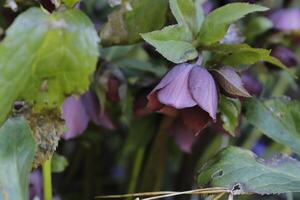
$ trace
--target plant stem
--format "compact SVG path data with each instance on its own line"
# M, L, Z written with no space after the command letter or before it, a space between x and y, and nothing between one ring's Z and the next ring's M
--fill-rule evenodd
M43 180L44 196L44 200L52 200L52 185L51 168L51 161L52 157L51 157L46 161L44 162L42 166L43 176Z
M142 148L139 148L136 154L136 158L135 159L133 168L130 182L129 186L128 193L133 193L135 191L138 180L138 178L142 164L143 158L144 158L144 154L145 150L144 147L140 147Z

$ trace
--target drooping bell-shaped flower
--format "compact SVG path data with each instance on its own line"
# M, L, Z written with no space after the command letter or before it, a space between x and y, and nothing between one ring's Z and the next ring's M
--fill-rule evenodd
M176 66L171 69L165 76L161 81L152 91L148 96L148 106L151 110L156 111L163 111L167 108L179 109L190 108L195 106L200 108L207 112L212 119L216 121L217 104L218 100L216 84L211 74L205 68L200 66L196 64L189 64L185 63Z

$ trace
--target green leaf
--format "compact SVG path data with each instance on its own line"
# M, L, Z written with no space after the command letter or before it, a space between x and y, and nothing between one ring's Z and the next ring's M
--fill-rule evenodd
M34 110L37 111L45 108L50 109L60 109L61 104L67 95L74 93L83 93L88 87L90 81L89 77L95 69L98 55L98 45L99 39L93 25L86 15L78 10L68 10L61 12L55 12L52 14L48 14L37 8L31 8L18 16L14 22L7 31L6 36L0 44L0 86L0 96L5 98L0 98L0 124L4 120L11 108L13 101L17 99L25 99L29 104L34 105Z
M253 48L250 46L246 44L218 44L210 47L210 50L214 51L218 55L220 60L223 64L228 65L234 67L240 67L243 65L251 65L256 63L260 61L265 61L275 65L276 66L282 69L287 70L289 69L277 59L269 55L270 54L270 50L259 48Z
M227 30L229 25L235 21L240 19L246 15L253 12L260 11L266 11L268 8L259 5L244 3L231 3L217 9L208 14L201 28L200 32L198 36L198 41L202 44L206 45L210 45L219 41L225 36Z
M237 147L228 147L219 153L205 165L203 169L201 169L197 179L198 184L203 185L209 183L215 187L225 187L232 190L233 194L253 193L264 194L273 194L289 192L300 192L299 184L300 186L300 162L288 156L276 156L268 160L264 160L259 158L249 150L245 150Z
M281 99L277 98L279 99L261 100L253 99L246 102L246 114L245 116L250 123L257 128L264 134L277 142L289 147L294 151L300 155L300 101L292 101L285 99Z
M177 21L179 25L185 26L190 29L190 30L195 36L199 31L201 26L204 19L204 13L202 9L201 4L198 0L195 3L194 0L169 0L171 10Z
M56 153L55 152L51 160L51 171L54 173L59 173L64 171L67 167L69 163L68 163L67 159L63 156L59 155Z
M179 63L194 59L198 56L198 53L194 46L191 43L192 37L191 33L187 32L185 28L181 26L177 25L168 26L161 30L148 33L142 34L143 39L150 44L155 47L157 51L161 54L167 59L175 63Z
M106 46L117 44L131 44L141 40L140 33L144 33L159 29L164 25L166 18L166 14L167 10L168 2L167 0L152 1L153 0L130 0L122 3L120 7L108 16L108 22L102 27L100 35L102 40L102 44Z
M241 104L239 100L240 99L235 99L227 97L223 95L221 95L219 101L218 110L219 108L220 117L222 121L223 128L227 131L233 136L235 136L235 131L239 124L239 117L241 110Z
M9 199L28 200L28 186L29 174L31 170L35 152L36 146L35 141L33 137L30 129L23 118L9 118L0 129L0 189L0 199Z

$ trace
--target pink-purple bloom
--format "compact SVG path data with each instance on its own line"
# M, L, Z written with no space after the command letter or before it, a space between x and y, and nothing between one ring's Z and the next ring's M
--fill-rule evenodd
M199 107L208 113L213 120L216 120L217 104L218 100L216 84L211 74L205 68L195 64L188 64L184 63L176 66L172 68L155 88L151 92L148 97L148 107L152 110L162 110L168 106L177 109L181 109L195 107Z
M64 139L70 139L82 134L87 127L90 121L97 125L102 126L108 129L113 129L114 127L108 116L105 113L100 107L97 97L91 92L87 92L78 98L74 97L68 97L65 101L62 107L62 117L65 121L66 126L67 130L63 136Z
M268 18L272 21L273 25L273 28L280 31L299 31L300 29L300 9L298 8L285 8L283 9L279 9L272 12L268 15Z
M225 67L215 70L219 75L214 78L212 74L205 68L197 64L192 64L184 63L175 66L165 75L161 81L151 92L148 96L148 102L147 106L150 110L159 112L175 118L174 123L172 127L172 131L176 138L176 142L183 151L190 152L192 146L195 141L195 135L199 134L207 125L210 121L217 122L218 91L216 81L220 85L230 94L237 96L248 97L250 96L243 86L239 75L231 68Z

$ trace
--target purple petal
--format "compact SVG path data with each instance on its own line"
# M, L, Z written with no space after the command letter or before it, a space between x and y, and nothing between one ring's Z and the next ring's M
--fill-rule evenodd
M161 81L152 91L148 96L149 104L148 102L148 107L153 110L161 109L162 105L163 104L175 107L175 108L190 107L196 104L190 96L187 85L188 74L192 68L192 65L186 64L181 64L175 66L165 75Z
M105 128L111 130L115 129L115 127L113 123L109 117L104 111L101 115L100 113L99 120L99 125L100 125Z
M201 67L194 66L192 70L191 71L189 79L189 88L191 92L193 98L202 109L209 113L209 114L213 120L216 120L216 116L218 100L217 90L215 82L212 76L211 75L205 68Z
M295 54L289 49L283 46L279 45L273 48L271 54L272 56L277 58L278 59L285 65L288 67L291 67L297 65L297 58Z
M194 130L186 126L181 122L179 121L175 121L174 125L172 126L172 130L171 130L175 137L175 141L178 146L183 152L190 153L192 149L193 144L195 143L198 138L194 133Z
M193 130L194 130L194 135L196 135L198 134L205 128L209 121L209 117L208 113L204 111L200 108L196 106L197 107L182 109L184 110L180 110L180 118L181 120L185 125L186 126Z
M242 73L241 78L244 88L252 95L259 95L262 91L262 85L258 80L248 73Z
M300 9L298 8L292 8L288 9L280 9L271 13L268 17L273 23L273 27L278 30L283 31L293 31L300 30Z
M66 127L67 127L67 131L63 136L64 139L70 139L75 137L83 133L83 132L87 127L90 119L80 98L78 99L73 98L75 97L68 97L65 101L62 106L62 117L65 121Z
M43 189L42 175L41 174L39 170L34 170L36 171L31 172L29 180L29 200L32 200L38 197L38 199L42 199L43 195L42 191Z
M84 93L80 98L81 98L81 102L84 107L84 108L86 112L93 122L94 123L97 125L100 125L99 118L101 110L100 107L98 100L95 94L89 91L89 92Z
M247 97L251 97L251 96L248 92L243 86L242 80L241 79L239 75L232 69L228 67L223 67L215 71L214 76L215 74L216 79L222 88L229 94L235 96Z
M190 65L182 64L183 65L178 65L173 68L161 82L161 86L165 85L165 87L164 87L158 91L158 98L161 103L178 109L196 106L197 104L194 99L193 99L189 90L188 81L189 83L189 75L193 67L192 66L194 65Z
M212 0L206 0L202 5L203 10L205 14L207 14L213 10L214 6L212 2L210 1Z

